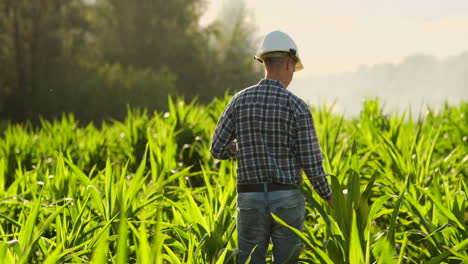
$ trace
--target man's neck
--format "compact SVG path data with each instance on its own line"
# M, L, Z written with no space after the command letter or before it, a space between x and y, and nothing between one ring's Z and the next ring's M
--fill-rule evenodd
M278 74L273 74L267 73L265 77L267 79L275 80L280 81L287 89L286 83L283 77Z

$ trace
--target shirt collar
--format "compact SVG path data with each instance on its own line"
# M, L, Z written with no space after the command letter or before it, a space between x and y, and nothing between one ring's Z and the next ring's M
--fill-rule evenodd
M286 89L286 88L282 82L277 80L269 79L262 79L259 83L258 85L265 85L274 86Z

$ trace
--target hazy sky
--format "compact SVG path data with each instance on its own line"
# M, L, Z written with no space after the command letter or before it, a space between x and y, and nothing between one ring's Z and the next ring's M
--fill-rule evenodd
M457 55L464 51L468 50L468 0L326 0L244 0L245 5L250 12L257 27L257 33L261 36L270 31L278 29L288 32L297 42L305 68L303 72L298 73L295 77L300 79L313 75L357 70L360 65L371 65L384 62L390 62L397 63L410 54L419 53L434 55L442 59L448 56ZM207 0L208 6L203 22L210 21L216 17L223 4L223 0Z

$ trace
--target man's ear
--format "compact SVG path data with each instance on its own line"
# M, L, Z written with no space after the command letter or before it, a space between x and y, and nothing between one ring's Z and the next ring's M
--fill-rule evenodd
M286 70L289 71L290 71L291 67L291 58L288 58L287 62L286 63Z

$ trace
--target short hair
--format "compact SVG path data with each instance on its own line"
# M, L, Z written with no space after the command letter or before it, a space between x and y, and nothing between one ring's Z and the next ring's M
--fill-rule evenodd
M278 69L286 63L288 62L288 58L290 57L290 54L286 52L272 52L270 53L264 54L264 56L262 56L263 61L267 70L273 70L273 71Z

